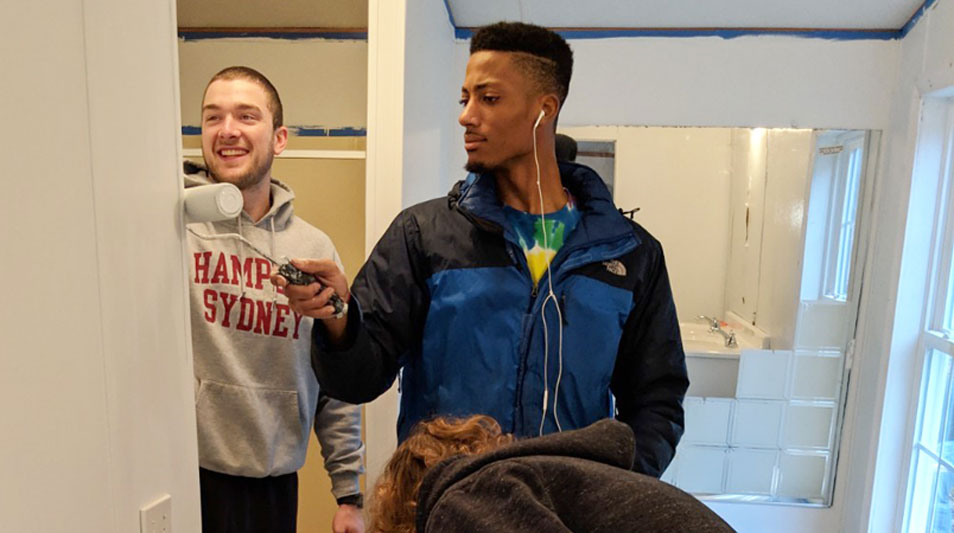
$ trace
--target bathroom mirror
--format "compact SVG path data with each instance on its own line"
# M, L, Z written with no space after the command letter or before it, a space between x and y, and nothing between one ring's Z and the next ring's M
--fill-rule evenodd
M823 506L830 505L844 403L846 368L857 310L856 257L863 256L866 185L875 164L879 133L853 130L707 128L615 126L560 129L580 142L581 163L613 169L612 189L617 206L627 211L662 243L679 317L691 384L685 402L686 432L663 479L704 499L769 502ZM599 145L600 151L581 148Z

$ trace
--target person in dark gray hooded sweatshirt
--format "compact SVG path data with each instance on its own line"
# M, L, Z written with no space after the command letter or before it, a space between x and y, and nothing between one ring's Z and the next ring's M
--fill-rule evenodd
M655 478L631 471L636 443L628 425L608 418L585 428L516 441L501 433L496 421L484 415L465 419L438 419L421 423L393 455L375 489L371 507L372 530L384 533L556 532L728 533L735 530L694 497Z

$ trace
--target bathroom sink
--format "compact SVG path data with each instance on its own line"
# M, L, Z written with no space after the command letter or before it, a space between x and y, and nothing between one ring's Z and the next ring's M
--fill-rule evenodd
M689 356L738 357L743 349L753 348L758 349L769 347L769 338L763 333L753 327L734 322L721 327L724 331L735 334L737 346L727 348L725 338L719 332L709 331L709 325L701 319L685 322L680 322L680 328L684 351Z
M730 347L725 346L725 338L717 332L710 332L707 325L699 322L680 323L680 328L684 351L687 355L702 354L717 356L738 356L740 352L740 346ZM726 327L725 331L733 333L733 329ZM736 331L737 341L741 347L739 335Z
M770 339L764 332L745 323L735 315L728 313L726 319L729 324L721 327L724 331L735 333L737 346L729 348L725 346L725 339L719 332L710 332L708 324L701 320L681 322L680 329L690 383L687 396L710 397L735 397L741 351L745 349L766 349L770 347Z

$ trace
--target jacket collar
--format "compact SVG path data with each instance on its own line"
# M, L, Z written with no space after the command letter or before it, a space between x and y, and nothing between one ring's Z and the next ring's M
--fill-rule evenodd
M597 173L588 167L579 164L560 162L559 167L562 183L576 199L582 217L577 227L571 235L567 244L571 245L575 242L591 242L597 240L610 240L630 235L638 240L632 226L616 208L610 193ZM492 175L470 173L466 179L455 184L449 195L449 202L460 210L477 225L491 231L502 232L508 225L503 206L498 198L496 181Z

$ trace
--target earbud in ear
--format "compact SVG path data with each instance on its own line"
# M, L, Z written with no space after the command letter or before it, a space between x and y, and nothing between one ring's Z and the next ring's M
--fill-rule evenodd
M534 129L536 129L541 121L545 116L546 114L545 112L542 108L536 120L534 125Z

